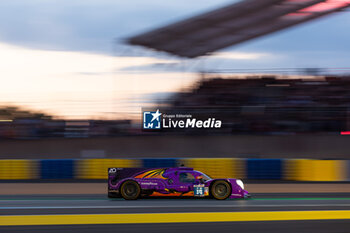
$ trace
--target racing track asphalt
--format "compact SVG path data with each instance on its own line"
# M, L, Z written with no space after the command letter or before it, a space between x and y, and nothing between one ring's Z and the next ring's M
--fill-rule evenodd
M56 216L62 216L66 218L73 215L83 217L97 213L100 217L111 215L115 218L129 214L172 213L186 214L198 213L212 215L224 213L231 215L237 212L246 212L258 214L262 212L267 214L277 212L283 214L289 211L301 211L294 213L315 214L336 211L350 211L350 193L318 194L301 194L255 194L252 199L244 200L230 200L220 201L208 199L174 199L156 198L142 199L134 201L127 201L120 199L109 199L102 195L34 195L0 196L0 225L5 225L3 216L19 217L24 222L27 215ZM89 233L96 232L162 232L173 233L188 232L233 232L235 228L242 232L321 232L350 232L350 220L303 220L302 216L299 221L273 221L225 222L216 223L204 222L198 223L194 220L189 223L157 223L157 219L152 220L149 224L138 223L128 224L94 224L88 225L84 224L74 225L54 225L40 225L30 226L24 223L24 226L0 226L0 233L15 232L42 233L71 232L85 232Z

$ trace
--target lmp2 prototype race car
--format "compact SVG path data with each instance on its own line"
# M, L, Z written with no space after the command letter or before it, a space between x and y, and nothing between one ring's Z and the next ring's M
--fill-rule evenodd
M244 185L242 181L238 179L225 178L219 179L212 179L207 175L192 168L182 167L176 168L108 168L108 197L112 198L117 197L122 197L127 200L135 200L141 197L153 196L188 197L209 197L221 200L229 198L246 198L250 197L249 193L244 189Z

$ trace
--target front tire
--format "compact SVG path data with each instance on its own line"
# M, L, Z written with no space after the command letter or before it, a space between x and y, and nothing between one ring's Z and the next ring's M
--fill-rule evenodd
M210 189L211 196L218 200L224 200L228 198L231 194L232 190L230 185L227 181L219 180L213 183Z
M127 200L135 200L140 196L141 190L141 189L138 183L132 180L128 180L130 181L126 181L121 185L121 189L120 192L123 198Z

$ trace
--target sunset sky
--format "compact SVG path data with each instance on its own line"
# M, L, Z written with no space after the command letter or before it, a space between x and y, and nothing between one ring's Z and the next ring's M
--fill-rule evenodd
M81 118L92 117L97 118L128 117L133 114L137 114L141 107L156 99L186 87L197 79L196 72L201 70L222 69L298 68L313 67L319 68L338 67L350 68L350 47L348 42L350 38L350 15L348 11L337 14L231 48L221 51L215 56L194 61L181 60L165 55L159 55L139 49L135 50L122 45L121 41L130 36L233 2L226 0L194 0L190 1L132 0L127 1L111 0L26 0L2 0L0 7L0 105L16 105L39 110L62 117L73 118Z

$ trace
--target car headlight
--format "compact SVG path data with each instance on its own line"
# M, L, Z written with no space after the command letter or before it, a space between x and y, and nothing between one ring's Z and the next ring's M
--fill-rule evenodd
M238 185L243 189L244 189L244 185L242 181L242 180L237 179L236 181L237 185Z

